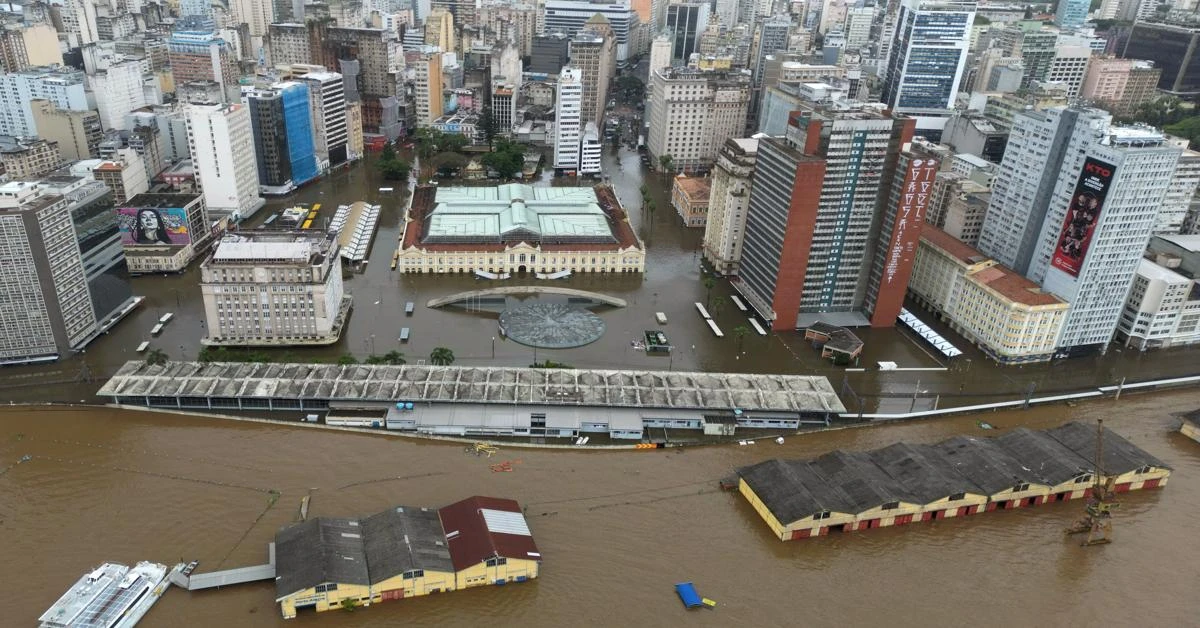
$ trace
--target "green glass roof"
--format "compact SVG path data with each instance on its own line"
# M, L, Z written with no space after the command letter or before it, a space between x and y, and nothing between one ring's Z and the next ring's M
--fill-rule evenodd
M574 239L614 239L607 218L599 205L595 191L589 187L537 187L516 183L490 187L446 187L437 189L434 209L430 218L425 240L439 240L465 238L482 238L503 240L513 236L536 239L563 237Z

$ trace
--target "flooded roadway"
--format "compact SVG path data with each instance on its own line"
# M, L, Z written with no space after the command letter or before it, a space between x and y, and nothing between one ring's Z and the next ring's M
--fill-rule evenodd
M1032 389L1037 395L1068 389L1196 373L1200 348L1142 353L1112 351L1108 356L1074 359L1051 365L998 368L956 334L943 330L966 354L946 372L848 372L825 361L793 331L762 337L752 333L739 341L731 331L746 319L728 300L732 288L722 279L713 290L711 309L726 338L716 339L691 304L709 300L700 269L702 229L684 228L670 205L669 178L645 172L636 152L605 153L605 170L648 248L646 275L578 275L553 284L605 293L628 300L628 307L603 313L608 332L596 343L576 349L537 352L536 357L582 367L826 374L840 391L844 379L864 400L865 411L901 412L933 406L963 405L1023 397ZM356 300L344 339L331 347L273 350L275 359L331 361L347 352L361 358L399 349L412 361L426 358L435 346L451 347L462 365L529 366L535 359L533 350L503 339L497 332L495 315L425 309L424 304L430 298L501 283L520 286L519 279L493 283L462 275L408 275L390 271L390 260L399 235L407 196L403 188L387 194L378 189L396 184L381 180L370 160L317 181L289 199L272 201L246 225L250 229L276 211L298 203L321 203L321 217L331 217L338 204L364 200L382 205L380 225L365 274L346 273L346 288ZM125 361L139 357L134 348L145 339L174 359L195 359L205 330L196 263L183 275L135 278L134 293L147 296L143 306L79 356L46 366L0 369L0 401L88 400L100 384L91 381L72 385L84 364L95 379L111 374ZM940 361L907 333L889 329L856 329L866 343L862 367L887 359L905 367L940 367ZM659 329L653 313L666 312L670 323L661 328L677 348L671 356L650 356L629 346L646 329ZM149 330L166 311L177 314L159 338L150 338ZM658 209L643 213L639 187L645 183ZM404 304L411 300L419 306L413 318L403 316ZM411 327L412 342L399 343L400 327ZM859 409L847 398L847 408Z
M734 467L777 456L808 457L836 448L865 450L901 440L927 443L958 433L988 436L967 417L790 437L788 443L615 453L503 449L496 459L520 461L512 473L491 473L488 459L463 455L461 445L112 409L5 409L0 418L0 625L29 626L81 573L104 561L200 559L200 571L260 563L276 529L294 520L302 496L313 494L311 516L356 516L401 504L436 507L478 493L520 500L545 561L538 581L383 604L348 614L336 611L285 622L279 616L270 582L192 593L172 589L141 624L149 628L184 625L229 627L316 626L488 625L538 627L581 626L923 626L1196 625L1195 575L1200 559L1195 516L1200 510L1200 445L1177 434L1170 414L1200 407L1200 394L1192 391L986 416L998 428L1052 426L1067 420L1104 417L1110 427L1175 468L1166 488L1123 495L1112 545L1085 549L1062 536L1062 529L1081 514L1079 502L782 544L738 496L716 490L716 481ZM684 611L671 585L693 579L702 594L720 602L716 611ZM26 454L33 460L4 470ZM270 506L272 489L282 496Z

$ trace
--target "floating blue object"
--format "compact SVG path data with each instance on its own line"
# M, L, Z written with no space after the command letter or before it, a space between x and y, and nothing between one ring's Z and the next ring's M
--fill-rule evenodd
M404 410L405 408L405 403L403 402L397 402L395 405L396 409L400 410Z
M405 405L405 409L408 410L413 410L414 406L415 405L411 402L407 402Z
M686 608L695 608L703 606L702 599L696 590L692 582L686 582L682 583L676 583L675 588L677 593Z

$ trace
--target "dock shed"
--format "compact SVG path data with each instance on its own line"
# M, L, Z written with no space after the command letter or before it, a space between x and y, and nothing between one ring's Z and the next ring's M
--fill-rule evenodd
M986 494L988 510L1014 508L1044 504L1052 488L1034 470L1024 466L996 443L995 439L988 439L963 436L956 436L934 445L944 459L959 473Z
M847 531L894 526L899 518L901 523L908 523L921 513L922 504L920 499L912 494L905 486L876 465L866 452L848 452L839 450L824 455L809 463L823 478L851 498L855 520L840 528L832 526L833 531Z
M1112 479L1116 493L1145 488L1155 488L1165 483L1171 470L1160 460L1131 443L1111 430L1104 428L1103 437L1103 449L1100 472L1105 483ZM1048 435L1083 457L1089 458L1094 457L1097 446L1097 431L1090 426L1077 422L1072 422L1046 431Z
M1045 433L1024 428L1019 428L995 439L996 443L1024 465L1034 470L1049 487L1048 500L1061 501L1080 498L1089 494L1093 477L1093 465L1090 458L1084 458Z
M443 508L439 512L459 588L496 584L501 585L511 582L523 582L538 576L541 554L533 540L532 535L518 503L514 500L475 496Z
M827 534L832 526L839 530L854 523L857 513L857 507L854 500L822 477L806 461L788 461L773 459L741 469L738 490L765 521L776 536L785 541Z
M929 521L978 513L986 506L988 497L986 493L958 471L935 449L929 445L911 444L901 442L868 453L871 460L919 500L921 504L920 520ZM893 524L898 525L912 522L912 516L899 516Z

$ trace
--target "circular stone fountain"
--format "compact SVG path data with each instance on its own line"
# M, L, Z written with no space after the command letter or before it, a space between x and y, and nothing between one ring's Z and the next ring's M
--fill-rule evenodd
M601 318L590 311L560 303L539 303L535 302L506 310L500 314L499 325L502 332L517 343L532 347L552 349L563 349L583 346L598 340L605 332L605 323Z

